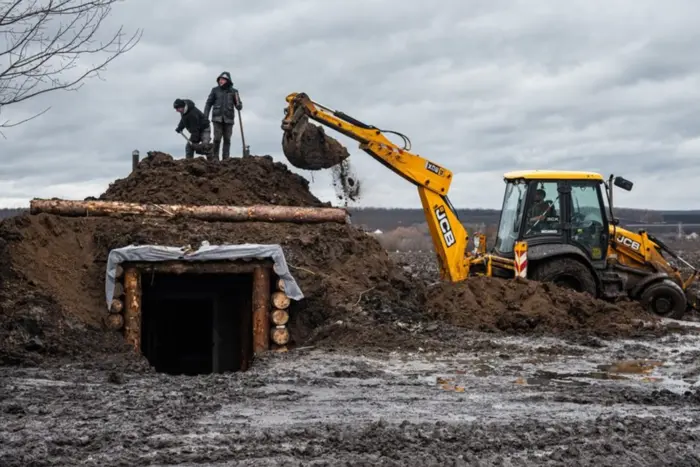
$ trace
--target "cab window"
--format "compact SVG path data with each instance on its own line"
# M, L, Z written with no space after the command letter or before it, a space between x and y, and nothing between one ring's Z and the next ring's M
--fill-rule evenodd
M601 204L601 200L599 196L599 188L597 184L588 182L571 182L571 212L572 240L578 243L587 250L593 259L601 259L605 240L604 208Z
M511 181L507 183L501 213L495 247L496 251L503 253L509 253L513 251L515 242L519 232L527 194L527 184L522 181Z
M556 182L540 182L536 183L530 188L534 190L533 196L530 199L530 203L525 213L526 217L523 238L529 238L544 235L560 235L562 231L560 217L561 207L560 198L558 190L558 183Z

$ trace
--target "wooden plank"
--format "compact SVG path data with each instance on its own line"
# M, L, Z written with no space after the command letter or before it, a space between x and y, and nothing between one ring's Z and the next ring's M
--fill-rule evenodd
M245 261L241 260L233 261L174 261L144 262L135 262L123 263L123 267L133 267L145 273L189 274L252 274L257 267L264 267L271 268L274 263L272 260L255 260Z

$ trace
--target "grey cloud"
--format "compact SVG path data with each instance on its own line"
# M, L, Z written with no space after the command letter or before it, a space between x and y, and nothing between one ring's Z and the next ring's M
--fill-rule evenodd
M427 8L425 2L392 0L386 1L325 2L314 0L285 3L269 0L254 2L160 0L130 1L117 5L107 25L126 24L127 32L144 26L144 38L136 48L110 65L101 80L89 80L79 92L57 92L3 110L3 118L16 119L51 106L50 113L6 133L8 140L0 140L0 200L20 197L16 191L2 192L2 180L22 180L22 184L49 187L61 184L86 184L94 179L107 180L129 175L131 150L161 150L182 157L184 140L173 132L178 120L171 104L176 97L189 97L201 108L218 72L229 70L244 100L243 119L248 143L255 154L270 154L282 163L280 123L287 93L303 91L320 102L380 128L398 131L410 137L414 152L454 171L451 200L458 207L499 207L502 196L502 172L526 168L580 169L620 174L635 181L635 190L617 200L642 207L692 208L700 145L686 144L700 133L700 62L694 46L699 34L700 4L691 0L607 2L586 0L440 2L439 8ZM347 146L364 186L363 206L420 207L415 188L371 159L350 139L335 134ZM329 174L295 170L311 180L314 193L335 202ZM238 128L234 129L234 154L241 148ZM643 190L653 190L654 200L644 198ZM22 196L30 197L31 190L22 188Z

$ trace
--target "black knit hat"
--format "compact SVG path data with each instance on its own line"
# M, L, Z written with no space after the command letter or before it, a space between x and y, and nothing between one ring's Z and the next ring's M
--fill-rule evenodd
M172 106L176 109L179 108L183 108L186 106L185 101L179 98L174 101L174 105Z

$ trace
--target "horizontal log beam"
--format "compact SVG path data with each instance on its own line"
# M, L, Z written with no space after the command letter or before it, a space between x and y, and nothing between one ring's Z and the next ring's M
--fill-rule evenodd
M30 203L30 214L36 214L45 213L69 217L82 217L93 216L100 217L109 216L114 217L135 215L147 217L182 217L214 222L279 222L302 223L348 223L349 215L346 209L337 208L298 207L267 205L245 206L233 206L215 205L203 206L181 205L145 204L111 201L91 201L44 199L33 199Z
M137 269L143 273L188 274L252 274L256 268L261 267L268 268L272 268L275 263L271 260L254 260L246 261L242 260L228 261L184 261L174 260L172 261L138 262L130 262L124 263L124 267L132 267Z

